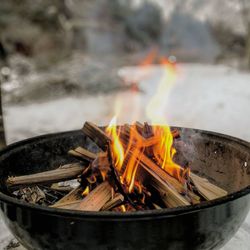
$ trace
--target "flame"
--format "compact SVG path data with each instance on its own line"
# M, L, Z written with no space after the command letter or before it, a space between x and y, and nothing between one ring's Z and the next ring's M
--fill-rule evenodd
M141 63L140 65L143 66L147 66L152 65L152 63L155 59L157 55L157 48L152 48L149 52L148 54Z
M158 144L154 145L153 149L154 153L154 156L161 165L161 167L171 175L174 176L181 181L182 179L182 168L172 160L176 152L176 151L173 147L173 136L171 132L170 128L167 124L167 121L165 116L165 112L169 93L172 87L175 83L177 78L177 70L176 65L169 62L166 58L162 58L161 62L163 69L163 73L162 77L155 94L150 101L146 109L147 116L152 120L152 124L158 124L153 126L153 131L155 136L161 139ZM160 124L162 126L156 126Z
M87 186L82 193L83 196L87 196L89 194L90 190L89 191L89 186Z
M126 208L125 205L121 205L120 207L122 212L126 212Z
M165 125L166 124L165 111L167 103L169 93L172 87L176 81L177 75L176 65L169 63L165 58L161 58L161 62L163 70L163 74L161 78L157 89L156 92L149 102L149 103L146 108L146 113L147 117L151 120L152 124L161 124Z
M154 156L160 164L163 169L171 175L182 181L182 170L181 166L180 166L173 161L173 158L176 152L175 148L173 146L173 137L169 126L167 125L161 126L154 126L153 125L154 133L157 137L161 138L158 144L157 144L153 146Z
M128 192L131 193L135 185L138 187L137 175L136 175L140 161L140 160L149 145L153 153L153 157L162 168L171 175L182 181L182 176L188 174L188 171L183 170L183 168L174 162L173 158L176 152L173 146L173 136L169 126L167 124L165 113L169 93L177 78L177 70L176 65L171 63L165 58L161 58L160 62L161 62L163 72L159 83L155 93L149 102L145 110L148 118L150 119L153 125L152 126L153 139L157 138L156 142L144 139L137 129L136 124L130 126L129 131L129 140L125 147L122 138L120 138L120 128L117 129L116 122L116 115L111 121L105 132L113 139L111 147L114 159L114 164L116 169L120 175L121 183L128 187ZM153 50L142 63L140 67L148 67L156 58L156 50ZM118 115L117 109L115 114Z
M106 130L106 133L113 139L112 141L112 145L111 145L114 157L115 162L114 163L118 171L121 171L122 166L124 159L124 152L122 144L119 138L119 134L117 133L116 118L114 116Z

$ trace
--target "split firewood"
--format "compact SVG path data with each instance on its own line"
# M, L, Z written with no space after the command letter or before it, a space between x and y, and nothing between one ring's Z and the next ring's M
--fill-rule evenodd
M82 199L81 192L82 194L82 188L80 187L76 187L78 188L73 189L71 192L66 195L61 199L51 206L52 207L58 207L69 204L73 202L74 202L78 201Z
M77 210L86 211L98 211L111 199L112 195L112 188L108 182L106 181L99 185L86 196L78 205L75 209Z
M152 126L148 126L150 125L146 122L145 121L142 132L142 137L146 139L147 140L148 140L153 137L154 137L154 132L153 134ZM153 147L151 146L146 148L145 149L145 154L150 157L153 157L154 156Z
M125 197L126 200L129 200L129 198L124 191L122 186L118 179L118 176L113 163L113 159L110 144L112 140L106 133L97 126L94 124L90 122L85 122L85 123L82 129L82 130L86 136L87 135L91 140L95 142L98 147L105 153L107 153L107 158L109 166L110 171L114 181L118 189L118 192L122 193Z
M110 172L110 164L108 159L107 152L101 152L97 154L97 156L93 162L92 161L91 167L94 169L98 169L100 170L104 180L107 174L109 170Z
M136 122L135 124L138 131L142 136L143 134L143 129L145 132L145 123L150 127L153 127L147 124L149 123L145 122L144 124L144 125L141 123L137 121ZM171 131L173 138L178 138L180 137L180 133L178 129L176 128L172 129L171 130Z
M136 144L143 145L144 148L149 147L159 143L161 139L157 136L153 136L146 138L145 138L140 134L136 128L137 127L131 127L130 125L126 124L125 124L123 129L120 132L120 139L125 143L123 144L127 144L130 139L131 141L130 134L133 133L133 138L137 140L132 140L131 145L132 147L138 145ZM142 129L143 131L143 128Z
M166 178L166 175L162 176L160 176L155 172L151 169L155 169L155 165L153 163L149 165L145 165L143 161L142 162L141 160L140 165L150 176L151 181L150 183L160 194L162 198L162 199L166 206L170 207L185 206L190 205L190 202L182 195L177 191L176 187L170 184L167 180L168 178L164 179L165 176ZM157 165L156 167L160 169ZM172 184L174 183L176 182L172 182ZM179 186L178 184L177 189Z
M181 184L176 180L172 177L168 175L165 171L161 169L155 164L145 156L144 155L142 159L141 157L140 160L143 164L141 165L144 166L147 172L156 179L159 178L160 181L166 183L165 187L172 196L178 196L174 198L179 202L180 207L181 206L189 205L190 203L186 198L179 193L183 193L183 188ZM102 139L102 141L107 141L104 143L108 143L108 141L112 140L109 138L105 138L103 135L102 131L99 130L97 126L92 126L92 131L91 138L93 141L95 136L103 138ZM166 176L167 174L168 178L169 179L174 181L171 182L174 182L180 190L180 186L182 190L177 191L173 185L171 187L168 183L168 180L162 180L160 176ZM125 193L126 195L126 192L123 187L122 189L121 187L123 195ZM148 164L153 168L153 172L148 166L147 168ZM159 174L155 174L154 171L159 172L161 172ZM117 180L119 179L117 175L117 173L115 179ZM141 136L142 140L147 140ZM125 198L128 198L127 194ZM145 161L147 162L143 162L143 159ZM84 128L86 124L87 123L85 123ZM102 145L98 145L99 147ZM169 190L172 189L171 191Z
M8 177L6 181L7 186L10 187L18 185L29 185L41 183L47 183L65 180L70 179L72 179L78 176L83 171L85 167L78 163L71 163L73 164L69 164L65 165L68 166L63 168L62 167L57 169L29 175L17 176Z
M117 206L121 205L124 201L124 196L121 194L117 193L117 195L116 193L113 199L112 199L103 206L101 210L106 211L106 210L110 210Z
M106 151L108 144L109 141L111 140L109 136L102 130L97 126L94 124L90 122L85 122L85 123L82 129L83 133L87 136L99 146L102 150Z
M77 158L78 158L92 162L97 156L97 154L91 152L81 147L77 147L76 149L71 150L70 149L68 153L73 156Z
M206 179L192 173L190 173L190 177L192 182L197 189L198 192L207 200L211 200L219 198L227 195L229 193L223 189L213 184Z
M103 211L111 210L112 209L117 206L121 205L124 201L124 197L120 194L118 193L116 194L115 194L114 198L107 202L101 209ZM80 203L84 200L80 199L82 200L68 201L61 202L50 207L58 208L74 210L79 210L79 207Z
M82 200L76 200L78 201L74 201L62 203L57 205L51 206L53 208L58 208L72 210L77 210L77 208L79 205L81 201Z
M227 191L213 184L206 179L199 176L191 172L190 173L190 178L192 182L196 188L198 192L201 196L207 200L211 200L219 198L227 195L228 194ZM199 197L192 192L189 192L189 196L192 201L193 204L198 204L200 199L197 200L197 197ZM175 178L172 179L176 180Z
M190 205L190 202L177 192L175 188L170 186L160 179L156 178L152 178L151 183L152 186L158 191L160 195L162 200L167 207L172 208L182 206L186 206Z
M187 196L189 196L192 201L192 203L196 204L200 202L200 198L190 190L185 190L183 184L173 177L169 175L166 171L161 168L156 164L149 158L144 154L140 157L140 162L143 163L142 166L142 168L146 170L151 176L156 176L157 180L159 177L162 181L171 186L180 194L185 194L186 192Z
M164 209L162 207L155 203L153 203L153 207L158 210L160 209Z

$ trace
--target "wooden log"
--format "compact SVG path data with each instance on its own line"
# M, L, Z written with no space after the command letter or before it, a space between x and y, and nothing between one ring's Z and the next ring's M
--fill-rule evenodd
M98 147L107 154L107 159L109 164L110 172L113 178L115 183L118 188L118 192L122 193L124 195L125 199L129 201L129 198L124 191L122 186L118 179L118 176L114 167L112 154L111 149L111 143L112 139L102 130L97 126L94 124L90 122L85 122L85 123L82 129L83 133L88 137L94 142L95 142ZM98 163L98 160L94 162L94 165L97 161Z
M186 206L190 205L189 201L184 198L186 197L181 196L175 189L167 184L161 180L156 178L152 178L151 185L158 191L160 195L162 200L167 207L172 208L182 206Z
M137 120L135 124L138 131L142 136L143 134L143 129L145 134L145 123L148 128L146 129L149 129L149 127L154 128L152 127L157 125L150 125L146 122L145 121L144 125L138 121ZM171 128L171 131L173 138L178 138L180 137L180 133L178 129L176 128Z
M149 168L152 172L151 175L154 174L159 178L161 178L165 183L170 185L176 189L179 194L183 194L186 193L188 197L189 196L192 201L192 203L196 204L200 202L200 198L190 190L185 190L183 184L178 181L178 180L171 176L164 170L161 168L156 164L149 158L145 155L145 154L141 156L140 160L143 164L143 166L142 167L149 172Z
M64 205L66 205L70 203L78 201L82 199L81 196L82 188L80 187L78 187L74 189L58 201L50 207L60 207Z
M61 199L51 206L52 207L57 207L61 205L62 204L63 204L75 201L82 199L81 195L82 189L81 187L76 187L78 188L75 188L70 192L67 194Z
M198 175L191 173L190 172L190 177L192 182L197 189L198 192L207 200L211 200L219 198L227 195L228 193L227 191L213 184L206 179L198 176Z
M102 130L97 126L94 124L90 122L85 122L85 123L82 129L83 133L87 136L93 141L105 152L108 145L108 144L111 140L111 138Z
M219 198L227 195L228 193L227 191L213 184L206 179L199 176L191 172L190 173L190 178L193 184L196 188L198 192L201 196L207 200L211 200ZM188 194L193 204L195 204L199 203L199 200L196 198L199 197L192 192L190 190Z
M178 138L180 137L180 133L178 129L172 129L171 131L173 138L177 139Z
M120 132L120 138L126 145L132 138L131 146L142 145L146 148L154 145L160 142L161 138L157 136L152 136L148 138L144 138L137 130L136 127L131 128L128 124L125 124L123 129ZM130 134L131 132L135 135L131 138Z
M28 185L42 183L47 183L63 181L64 180L76 178L83 171L85 167L78 163L74 163L65 165L67 167L61 167L57 169L29 175L17 176L8 177L6 181L6 186L10 187L18 185Z
M51 206L51 207L58 208L74 210L79 210L80 203L84 200L82 199L78 200L65 200L57 203ZM104 211L110 210L117 206L121 205L124 201L124 196L118 193L116 195L102 207L101 210Z
M145 156L142 156L140 160L140 167L141 167L149 174L151 181L150 185L152 185L160 194L162 199L166 206L171 207L185 206L190 205L190 203L185 197L180 194L177 190L179 188L179 184L175 187L173 184L173 180L171 185L170 182L171 178L165 177L168 175L163 174L162 176L158 174L160 173L159 168L161 170L157 165L152 162L147 161Z
M122 204L124 201L124 196L121 194L117 193L117 195L116 193L113 199L112 199L103 206L101 210L103 210L103 211L112 209L117 206Z
M155 173L164 181L171 186L175 188L178 192L178 193L182 194L186 193L186 194L190 201L194 204L200 203L200 197L191 191L186 189L185 191L183 184L181 183L175 178L171 176L165 171L162 169L150 159L147 155L150 155L152 158L152 151L146 151L145 149L145 153L140 157L140 161L144 163L144 166L146 166L150 167L153 171ZM153 131L151 130L149 125L146 123L143 125L137 121L136 126L140 128L141 132L141 136L143 139L139 137L137 138L140 140L144 140L141 145L146 146L144 147L149 147L155 143L160 142L158 141L162 138L157 138L153 135ZM171 131L174 138L179 136L179 130L175 129ZM131 128L127 126L127 131L131 130ZM150 140L152 140L153 144L150 144ZM146 138L149 136L149 139Z
M76 149L70 150L68 151L68 155L69 154L77 158L78 158L91 162L96 158L97 158L97 154L91 152L81 147L77 147Z
M62 203L57 205L51 206L49 207L57 208L66 209L73 210L77 210L77 208L79 205L81 201L82 200L76 200L78 201L74 201Z
M112 195L112 188L108 182L106 181L99 185L86 196L78 205L75 209L83 211L98 211L111 199Z

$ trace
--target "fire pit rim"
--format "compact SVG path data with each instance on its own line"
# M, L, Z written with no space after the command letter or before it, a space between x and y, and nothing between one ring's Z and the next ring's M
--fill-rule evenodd
M47 207L35 204L31 204L17 199L9 196L5 194L0 191L0 201L10 204L14 204L16 206L34 210L34 209L42 213L50 214L54 216L69 216L72 218L97 219L95 218L106 220L115 219L148 219L160 217L170 217L192 213L198 211L202 209L208 209L212 207L220 205L240 198L246 195L250 194L250 185L236 192L231 193L226 196L210 201L205 201L199 204L180 207L174 208L168 208L140 211L130 212L122 213L124 212L101 211L96 212L88 211L67 210L56 208ZM34 142L39 139L40 142L44 139L60 137L64 135L80 132L80 130L73 130L69 131L56 133L51 133L30 138L13 143L9 145L0 151L0 157L6 153L25 144ZM250 149L250 142L245 141L241 139L231 136L215 132L209 131L190 128L174 127L181 129L190 129L201 134L205 134L211 136L219 137L228 140L236 142Z

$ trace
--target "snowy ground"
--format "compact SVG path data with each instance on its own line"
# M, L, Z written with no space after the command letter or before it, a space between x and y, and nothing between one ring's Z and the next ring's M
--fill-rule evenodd
M168 120L169 124L179 126L191 127L220 132L242 138L246 140L250 141L250 119L248 110L250 106L250 74L238 71L224 66L214 65L184 64L178 66L178 79L175 85L172 89L168 99L164 96L164 102L166 99L165 113ZM75 97L71 96L53 101L28 104L21 106L4 106L5 123L7 134L7 138L9 143L29 137L50 132L55 132L80 128L85 120L90 120L100 124L107 124L110 120L116 111L113 107L123 107L119 121L120 123L127 122L137 119L142 121L147 119L144 111L146 104L156 88L158 82L163 69L160 67L153 67L146 72L138 68L124 68L118 73L128 81L139 81L139 92L135 86L131 91L113 93L109 95L90 96L86 95ZM250 213L247 219L233 239L222 250L249 250L250 224ZM12 237L0 221L0 249L3 249L8 243ZM150 73L150 79L144 76Z

